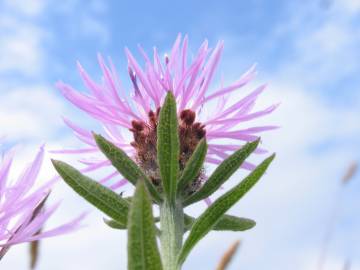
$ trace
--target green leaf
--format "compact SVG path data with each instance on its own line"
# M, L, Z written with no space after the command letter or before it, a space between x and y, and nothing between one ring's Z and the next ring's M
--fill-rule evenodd
M220 219L214 226L212 229L218 231L243 231L248 230L252 228L256 225L256 222L250 219L228 215L223 215ZM191 228L191 227L196 220L196 219L190 216L186 215L185 218L185 224L186 230L192 229Z
M177 115L176 102L173 94L169 91L160 112L159 123L157 129L157 152L162 184L166 197L171 204L175 202L176 190L179 167L179 143L178 128Z
M130 204L131 204L132 198L133 197L123 197L124 201L125 200Z
M213 228L213 230L220 231L245 231L253 228L256 224L254 220L246 218L238 217L230 215L223 215Z
M208 197L213 193L218 190L221 185L230 178L233 173L237 170L246 159L257 147L259 143L260 139L253 142L248 143L240 149L235 152L221 163L205 183L200 189L200 190L193 194L184 201L184 206L186 206L199 201Z
M199 174L203 166L205 159L207 151L207 144L205 139L202 139L197 145L195 150L190 158L186 164L177 186L177 189L179 193L183 191L189 183L195 179Z
M148 178L133 160L129 157L127 155L124 151L120 149L115 145L100 135L94 134L94 138L99 148L110 161L115 168L130 182L135 186L138 180L143 179L144 180L151 195L156 202L161 202L161 197L159 193Z
M127 225L114 220L103 218L104 223L110 227L114 229L124 230L127 229ZM155 223L160 221L160 218L159 217L155 217L154 220Z
M156 232L152 210L152 205L150 199L143 181L139 181L136 188L135 194L132 200L128 221L128 270L159 270L163 269L159 251L157 246L156 237Z
M127 229L127 225L119 222L118 221L104 218L103 220L105 224L106 224L110 227L114 229L124 230Z
M274 154L266 159L256 168L240 183L234 187L215 201L195 222L192 227L189 235L184 244L178 259L180 265L184 262L186 258L194 246L217 224L222 216L228 210L237 202L257 183L260 178L265 172L268 167L276 155Z
M113 219L123 224L126 224L128 215L129 207L129 203L123 199L116 193L111 190L88 177L83 175L77 170L71 166L65 163L60 161L52 160L53 165L57 171L66 183L76 192L86 200L107 215Z
M114 220L105 219L105 217L103 220L105 224L109 226L110 228L120 230L125 230L127 229L127 225L126 224L122 224ZM161 233L159 229L156 226L155 230L156 228L156 233L159 237ZM156 222L156 219L155 220Z

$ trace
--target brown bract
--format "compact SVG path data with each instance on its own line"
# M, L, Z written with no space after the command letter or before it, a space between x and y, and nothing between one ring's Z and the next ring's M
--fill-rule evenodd
M157 127L159 118L160 108L155 111L157 112L150 111L148 114L148 121L137 121L133 120L131 123L133 127L129 129L133 134L134 141L130 144L136 149L135 159L136 161L153 183L161 192L161 184L160 173L157 161ZM199 122L195 122L196 114L191 110L186 109L180 113L179 126L178 128L179 132L180 150L179 161L180 174L183 170L187 162L191 156L200 140L205 137L206 133L205 126ZM203 170L196 179L187 187L186 192L188 194L195 192L199 188L204 177Z

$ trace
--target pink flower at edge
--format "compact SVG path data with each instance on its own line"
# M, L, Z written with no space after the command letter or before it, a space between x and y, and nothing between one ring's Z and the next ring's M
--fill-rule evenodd
M24 169L22 173L15 181L11 181L10 176L10 172L14 156L14 150L8 151L0 162L0 260L11 246L20 243L33 241L70 232L80 227L80 221L84 218L84 214L71 221L50 230L41 230L50 217L51 217L58 207L60 203L47 207L44 205L52 187L56 181L55 179L49 181L35 190L33 185L36 183L38 175L40 171L44 156L44 147L41 147L33 162Z
M209 146L206 162L212 164L219 164L234 151L240 148L244 143L256 140L259 133L277 128L273 125L245 128L239 126L252 120L269 114L277 108L278 104L272 105L262 110L254 111L254 106L258 97L265 89L267 85L261 85L249 94L241 98L237 95L231 95L248 84L256 75L255 65L252 67L235 82L227 86L222 86L210 93L209 88L213 79L223 51L223 41L219 42L213 50L209 49L207 40L204 42L190 62L188 54L188 40L187 36L182 40L180 34L176 40L169 55L161 60L155 47L152 61L140 46L140 52L144 58L145 66L141 67L129 50L125 49L128 62L128 69L130 80L132 84L131 98L121 82L115 67L110 58L108 66L102 56L98 56L99 65L103 73L102 81L98 83L91 78L78 62L78 70L89 93L83 93L62 82L57 82L57 87L66 99L101 123L104 129L106 137L130 155L139 163L145 157L138 152L152 152L146 147L153 142L156 135L156 128L157 114L168 91L172 91L178 104L178 112L180 129L184 128L184 133L191 133L190 144L194 145L205 135ZM60 150L52 151L53 153L76 154L98 154L98 149L90 131L83 129L67 119L63 120L73 130L75 134L87 147L82 149ZM110 162L104 158L81 159L85 167L81 172L88 172L110 166ZM117 171L113 171L99 181L104 184L119 176ZM205 118L203 110L215 100L217 104ZM134 141L128 141L121 129L128 129L133 133ZM109 187L115 189L126 184L126 180L121 178L113 184ZM246 160L241 167L251 171L255 166ZM267 152L259 148L254 152L261 153ZM149 174L156 178L156 173L150 170ZM142 167L146 170L148 164L145 162ZM227 143L221 143L222 139L226 139Z

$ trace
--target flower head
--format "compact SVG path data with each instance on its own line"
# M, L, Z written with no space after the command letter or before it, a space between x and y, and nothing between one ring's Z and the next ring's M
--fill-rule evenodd
M0 162L0 259L3 257L10 246L19 243L32 241L65 233L73 230L79 226L79 222L82 218L82 216L66 224L50 230L41 232L41 230L46 222L55 211L59 205L58 203L45 209L45 202L49 195L50 189L54 183L54 179L49 181L35 190L34 188L41 166L44 155L44 150L42 146L33 162L26 167L18 179L12 182L9 176L11 167L13 162L14 150L11 150L5 154L3 159Z
M177 102L179 125L180 151L179 165L181 170L200 140L206 136L209 147L206 163L219 164L233 151L240 148L243 143L256 140L260 132L271 130L276 126L243 127L249 121L268 114L275 110L278 105L272 105L260 111L252 111L258 96L265 90L266 86L262 85L247 95L240 98L237 91L249 83L257 75L254 65L235 82L227 86L221 86L213 92L209 90L223 51L223 42L219 42L212 51L208 46L208 41L204 42L189 63L188 52L188 38L181 39L180 34L172 47L170 54L161 59L155 47L152 61L140 46L140 52L144 59L145 64L143 69L128 49L124 50L128 60L128 71L131 84L132 95L130 99L128 92L120 80L117 72L111 60L106 64L104 59L99 55L98 60L103 73L102 82L98 83L91 79L82 66L78 64L79 72L89 92L85 94L78 91L63 82L59 82L57 86L65 97L76 106L102 123L108 139L130 154L156 185L160 180L159 171L156 160L156 134L159 112L167 92L172 90ZM65 122L88 147L83 149L53 151L59 153L95 153L99 151L90 132L65 119ZM87 165L83 172L90 171L110 165L110 161L103 159L81 160ZM100 181L104 183L117 176L117 172L112 172ZM244 162L242 168L252 170L255 166L248 162ZM116 188L126 183L126 179L122 179L110 187ZM130 130L132 136L125 136L123 130ZM203 180L206 176L200 176L198 182L194 188ZM257 153L266 152L261 149L256 149ZM226 139L227 143L221 143L222 139Z

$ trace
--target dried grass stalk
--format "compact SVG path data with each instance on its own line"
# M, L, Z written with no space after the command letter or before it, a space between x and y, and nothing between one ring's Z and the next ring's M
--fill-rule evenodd
M240 241L238 240L232 244L229 249L225 252L220 261L216 269L217 270L225 270L230 263L232 259L239 247L240 243Z
M355 162L352 162L348 168L348 169L344 175L342 179L343 184L346 184L353 178L357 171L358 167L358 163L354 161Z

